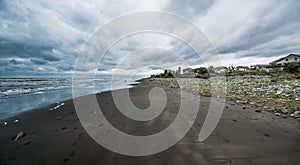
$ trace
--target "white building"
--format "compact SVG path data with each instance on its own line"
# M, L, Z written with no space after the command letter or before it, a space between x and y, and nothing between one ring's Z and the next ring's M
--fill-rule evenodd
M281 58L270 63L270 65L282 65L286 63L293 62L300 62L300 55L296 54L289 54L288 56L284 57Z
M225 73L226 72L228 68L224 66L219 66L221 67L215 67L214 70L216 73Z
M237 65L236 70L241 71L245 71L249 70L249 67L245 66L238 66Z

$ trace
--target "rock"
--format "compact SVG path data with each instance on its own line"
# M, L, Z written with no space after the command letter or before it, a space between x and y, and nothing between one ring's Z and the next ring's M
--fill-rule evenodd
M291 113L291 117L298 118L300 118L300 111L295 111L292 115Z
M61 120L63 118L61 116L57 116L56 118L55 116L55 120Z
M288 113L288 110L287 109L283 109L282 108L281 113L286 114Z
M16 123L20 121L17 119L13 121L15 122L13 123Z
M268 109L268 106L264 106L263 109Z
M9 123L5 122L1 122L3 123L0 125L5 126Z
M247 100L242 100L244 101L240 101L241 104L247 104Z
M276 116L280 116L280 113L275 113Z
M255 112L260 113L261 113L261 110L255 110Z
M20 131L16 136L14 139L14 141L17 141L25 136L25 133L22 131Z
M300 99L299 98L295 98L295 101L299 101Z

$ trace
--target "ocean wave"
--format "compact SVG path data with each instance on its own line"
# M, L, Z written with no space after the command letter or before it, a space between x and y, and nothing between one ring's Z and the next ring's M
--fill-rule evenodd
M49 91L58 90L70 88L70 86L57 86L53 87L50 86L46 87L30 88L22 88L10 89L3 91L0 92L0 97L14 96L16 95L33 94L40 94L46 91Z

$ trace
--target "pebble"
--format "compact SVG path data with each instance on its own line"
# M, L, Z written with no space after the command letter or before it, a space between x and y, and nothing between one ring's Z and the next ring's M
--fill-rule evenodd
M5 122L1 122L3 123L0 125L5 126L9 123Z
M288 110L287 109L283 109L282 108L281 113L286 114L288 113Z
M236 104L248 104L252 105L257 108L261 107L262 110L270 111L272 110L281 113L287 113L284 111L280 111L283 109L287 109L289 114L293 108L298 106L300 107L299 100L300 102L300 81L296 79L283 81L283 80L273 78L270 76L256 76L252 75L250 76L242 76L226 77L226 96L228 100L232 100ZM192 90L196 89L201 88L200 93L202 95L206 95L207 91L210 92L208 86L212 86L212 82L214 82L215 78L216 77L212 77L208 79L201 79L181 78L179 84L182 89ZM176 79L154 79L158 81L162 80L163 84L174 86L173 81ZM217 89L220 88L220 90L224 89L224 84L213 83L216 90Z
M54 110L58 109L64 105L65 105L65 103L61 103L57 102L57 105L54 107L50 108L51 111Z
M296 118L300 118L300 111L295 111L294 113L289 116Z
M56 118L55 116L55 120L61 120L63 118L61 116L57 116Z
M25 136L25 133L22 131L20 131L16 136L14 139L14 141L17 141Z
M280 113L275 113L276 116L280 116Z

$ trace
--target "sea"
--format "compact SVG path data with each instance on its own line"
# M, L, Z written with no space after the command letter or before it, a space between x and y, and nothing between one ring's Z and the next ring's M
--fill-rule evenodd
M6 118L20 113L26 111L38 108L54 103L61 105L63 105L63 101L73 98L72 90L76 90L76 97L89 94L98 93L111 90L126 88L130 88L134 86L137 82L133 79L123 78L118 79L102 78L98 78L88 79L84 78L80 79L78 78L75 80L71 78L0 78L0 119ZM72 83L72 80L77 82L81 83Z

